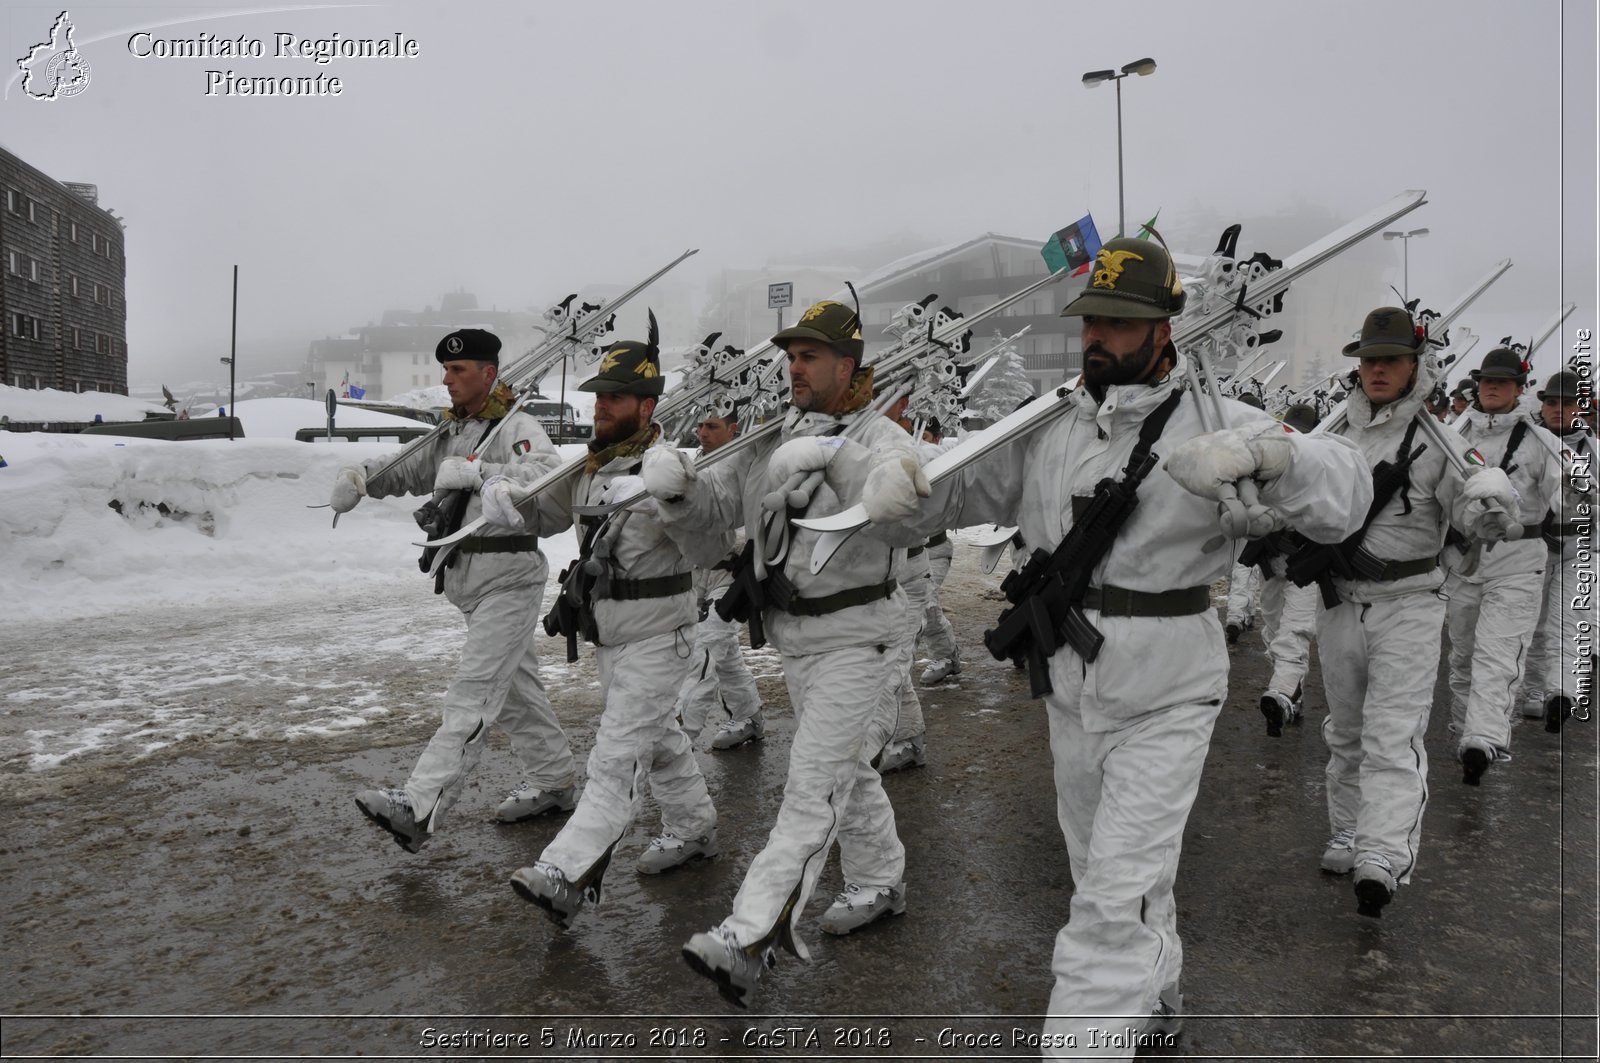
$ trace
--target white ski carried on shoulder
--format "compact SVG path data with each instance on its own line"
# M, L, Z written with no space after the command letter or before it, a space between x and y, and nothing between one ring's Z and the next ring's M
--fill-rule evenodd
M1258 279L1229 304L1187 321L1180 317L1173 327L1172 342L1180 348L1188 341L1229 324L1235 316L1284 292L1291 282L1425 203L1425 190L1407 190L1380 207L1284 260L1283 266ZM1071 389L1062 385L987 428L973 434L923 467L929 484L937 484L1001 447L1011 445L1066 411ZM820 570L849 536L870 522L863 505L858 504L834 514L816 518L800 518L796 524L821 533L810 564L814 573Z

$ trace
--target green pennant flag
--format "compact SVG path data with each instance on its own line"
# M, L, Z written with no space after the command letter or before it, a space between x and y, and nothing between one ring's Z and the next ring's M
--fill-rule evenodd
M1138 238L1143 239L1150 239L1156 221L1159 216L1159 208L1158 211L1147 221L1140 226Z

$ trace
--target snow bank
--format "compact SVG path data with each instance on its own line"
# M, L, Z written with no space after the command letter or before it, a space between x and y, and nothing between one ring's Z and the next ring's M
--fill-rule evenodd
M239 404L247 435L244 439L173 442L116 437L0 432L0 616L0 626L51 618L99 616L150 604L253 601L321 586L424 580L416 565L420 533L411 515L420 498L367 499L335 527L325 505L336 471L350 461L397 453L393 443L304 443L270 436L304 423L289 403L323 412L312 400L268 399ZM545 545L553 573L576 554L575 536L569 531ZM380 413L340 410L338 423L357 424L356 417L401 420Z
M92 422L97 413L106 421L142 420L147 412L168 412L160 404L116 394L99 392L77 393L48 389L28 389L0 384L0 414L15 422Z

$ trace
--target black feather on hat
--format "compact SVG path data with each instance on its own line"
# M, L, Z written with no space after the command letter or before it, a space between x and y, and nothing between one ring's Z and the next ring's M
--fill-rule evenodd
M648 314L648 340L644 343L630 340L612 343L606 348L597 375L579 385L580 390L602 393L622 393L648 397L658 397L663 393L665 384L661 371L659 356L659 328L652 309Z

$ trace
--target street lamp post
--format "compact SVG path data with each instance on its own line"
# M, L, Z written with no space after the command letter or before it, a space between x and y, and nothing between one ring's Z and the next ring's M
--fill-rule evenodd
M1403 232L1397 230L1383 231L1382 236L1385 240L1400 239L1403 244L1403 301L1409 302L1409 240L1414 237L1426 236L1430 231L1427 227Z
M1113 70L1103 70L1087 72L1082 77L1083 86L1092 88L1107 80L1116 83L1118 179L1119 199L1119 236L1125 235L1122 118L1120 81L1131 74L1146 76L1154 72L1156 68L1155 60L1147 57L1124 65L1119 73Z

